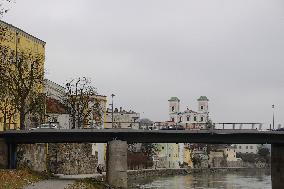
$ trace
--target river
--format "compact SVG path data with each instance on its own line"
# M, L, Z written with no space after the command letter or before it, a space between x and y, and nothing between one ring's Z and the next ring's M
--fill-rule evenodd
M250 171L229 172L217 173L194 173L187 175L183 176L179 176L163 177L152 179L150 178L141 180L129 181L129 188L134 189L139 189L137 188L146 189L193 189L191 188L198 189L258 189L272 189L271 182L271 177L269 171L263 171L253 170L255 171L250 170Z

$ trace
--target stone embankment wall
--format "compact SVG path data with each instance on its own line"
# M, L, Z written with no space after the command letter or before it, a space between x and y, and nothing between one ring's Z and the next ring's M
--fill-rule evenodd
M127 172L129 180L130 179L144 178L149 177L165 176L178 175L185 175L190 173L191 172L190 169L145 169L143 170L128 170Z
M47 171L46 152L47 147L46 144L22 144L17 146L17 167L28 167L33 170L38 172L42 172Z
M88 143L79 143L81 144L74 143L70 143L68 144L51 144L50 143L48 153L49 151L49 169L52 173L61 174L73 175L80 174L91 174L96 172L97 164L97 155L92 155L92 144Z
M31 169L39 172L48 171L52 173L59 174L73 175L80 174L89 174L96 173L98 159L97 154L92 156L92 144L88 143L79 143L81 144L73 143L69 143L67 144L30 144L18 145L17 150L17 167L23 167L23 166L31 168Z

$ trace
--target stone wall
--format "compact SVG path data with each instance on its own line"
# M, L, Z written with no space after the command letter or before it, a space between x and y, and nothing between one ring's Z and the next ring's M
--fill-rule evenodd
M72 143L68 144L23 144L17 146L17 167L28 167L33 170L39 172L49 171L55 174L65 174L69 175L82 174L89 174L96 173L97 165L97 154L92 155L92 144L86 143L88 144L83 143L79 144Z
M89 174L96 173L98 159L97 154L93 155L92 154L92 144L88 143L69 143L67 144L49 144L48 154L49 162L49 169L52 173L59 174L73 175L80 174Z
M185 175L190 173L190 169L145 169L143 170L128 170L127 172L129 180L130 179L144 178L151 177L156 177L156 176L160 177L164 176L179 175Z
M28 167L33 170L39 172L43 172L47 170L46 154L46 150L47 148L46 144L22 144L17 146L17 167Z

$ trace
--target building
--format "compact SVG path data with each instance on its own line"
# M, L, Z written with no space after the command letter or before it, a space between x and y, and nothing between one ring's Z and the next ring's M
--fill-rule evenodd
M132 110L128 111L122 109L122 107L120 107L120 109L115 108L113 114L113 127L116 128L126 128L139 129L139 122L140 114L133 111ZM112 110L108 108L106 111L106 113L105 128L112 128Z
M185 145L184 148L184 156L183 156L184 158L183 163L183 167L187 167L185 166L193 168L193 165L191 157L191 153L192 153L190 148L189 145Z
M260 145L256 144L236 144L235 147L237 153L242 153L257 154L258 152L258 146Z
M48 79L44 79L44 92L48 98L54 99L60 101L66 97L66 94L65 87L62 86Z
M201 97L197 99L198 105L198 111L193 111L188 108L184 111L180 111L180 100L176 97L172 97L168 100L169 104L169 115L170 121L174 122L176 124L184 126L187 129L204 129L206 128L206 124L209 120L209 109L208 105L209 99L205 96L201 96Z
M179 168L181 164L180 165L179 158L179 144L173 143L158 143L157 146L158 151L157 155L159 160L157 163L157 168Z
M0 41L1 47L6 47L9 51L14 52L15 58L20 54L24 52L29 54L33 56L37 56L41 57L38 67L41 74L43 74L44 69L45 47L45 42L38 38L37 38L30 34L12 25L0 20L0 26L1 32ZM7 126L6 124L7 129L15 129L19 128L20 124L19 116L19 112L12 113L14 114L8 118L6 115L4 119L4 113L0 111L0 131L3 130L4 122L4 120L8 119ZM37 93L42 93L43 87L44 86L34 86L32 91L37 91ZM1 103L0 101L0 106L3 106L2 101ZM27 117L31 118L30 114Z
M47 123L54 124L56 124L57 125L59 129L70 129L70 116L66 110L66 109L62 103L59 100L47 97L46 100L46 115Z

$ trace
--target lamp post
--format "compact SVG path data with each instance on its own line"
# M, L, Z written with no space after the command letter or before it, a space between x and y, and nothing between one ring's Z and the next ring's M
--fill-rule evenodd
M113 114L114 116L114 111L113 107L114 109L113 97L116 95L112 94L111 93L112 101L111 105L112 107L112 128L114 128L114 117Z
M275 120L274 119L274 109L275 105L273 103L272 107L273 111L273 118L272 125L273 131L275 129L274 124Z

